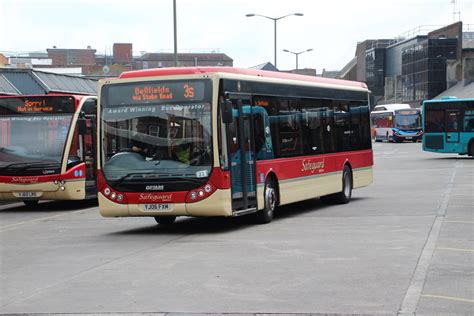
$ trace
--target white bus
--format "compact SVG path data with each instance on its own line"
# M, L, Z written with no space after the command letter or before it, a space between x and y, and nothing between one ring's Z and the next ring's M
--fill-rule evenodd
M411 108L409 104L386 104L384 105L377 105L371 113L371 117L372 137L377 141L384 141L401 142L405 140L416 142L422 138L423 132L421 124L421 110L416 108Z

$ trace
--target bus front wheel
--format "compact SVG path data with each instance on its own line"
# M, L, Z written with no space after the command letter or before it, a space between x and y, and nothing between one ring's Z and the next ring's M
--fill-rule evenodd
M27 206L32 207L37 205L39 201L37 200L24 200L23 203Z
M157 216L156 218L155 216L155 221L160 225L166 226L174 224L175 220L176 220L176 216Z
M271 222L273 218L275 209L277 204L277 194L276 186L274 182L271 178L267 178L265 183L264 196L264 209L260 210L255 213L255 219L256 223L261 224L265 224Z

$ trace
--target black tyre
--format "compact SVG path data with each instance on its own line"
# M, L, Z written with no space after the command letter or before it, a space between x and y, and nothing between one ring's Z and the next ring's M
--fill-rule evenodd
M346 165L343 170L342 185L342 191L338 193L333 194L321 197L321 200L326 203L337 204L347 204L351 200L352 194L353 183L352 178L352 173L350 167Z
M154 217L156 222L160 225L166 226L173 225L176 219L176 216L156 216L158 217Z
M37 205L39 201L37 200L24 200L23 202L26 206L31 207L35 206Z
M264 208L256 213L254 214L255 218L255 222L259 224L264 224L268 223L272 221L277 204L278 197L278 193L276 189L276 186L274 182L271 178L268 178L265 183L264 196Z
M474 158L474 140L473 140L469 143L468 148L468 155Z

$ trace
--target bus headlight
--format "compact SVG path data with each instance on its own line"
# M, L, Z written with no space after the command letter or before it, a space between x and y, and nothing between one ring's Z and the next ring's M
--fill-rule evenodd
M61 180L60 183L62 185L66 184L65 183L65 180Z
M59 183L59 181L57 180L55 180L53 181L54 185L58 185Z
M197 198L197 193L195 192L191 192L190 197L193 201L194 200Z
M63 186L60 187L61 191L65 191L65 187Z
M202 196L203 198L205 194L203 190L199 190L198 192L198 196L202 198Z
M111 192L110 187L109 189L108 187L104 189L104 195L108 196Z
M211 185L207 184L204 188L204 189L206 193L210 193L212 190L212 189Z
M117 194L114 192L112 192L110 196L110 199L114 200L116 198Z
M123 200L123 195L122 194L118 194L117 196L117 200L118 202L122 202Z

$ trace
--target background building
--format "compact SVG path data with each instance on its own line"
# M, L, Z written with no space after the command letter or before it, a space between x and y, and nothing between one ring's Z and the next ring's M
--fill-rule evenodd
M225 54L219 53L180 53L178 56L178 66L181 67L210 66L233 66L233 60ZM135 69L144 69L168 67L174 67L174 53L145 53L143 56L136 58Z
M70 49L53 47L46 49L46 52L24 53L12 53L7 57L0 54L0 66L10 68L21 68L41 70L45 72L83 76L94 78L111 77L116 77L125 71L154 68L169 67L174 67L174 53L144 53L140 56L133 56L133 43L114 43L111 54L98 54L96 49L94 49L89 46L85 49ZM225 54L211 52L213 53L178 53L178 66L183 67L206 66L233 66L233 59Z
M474 47L474 33L463 31L463 22L457 22L447 26L431 29L421 26L393 39L366 40L357 44L355 57L338 73L337 78L366 82L374 98L374 103L409 103L413 106L418 106L422 100L434 98L460 82L469 82L470 72L463 69L471 69L469 55Z

